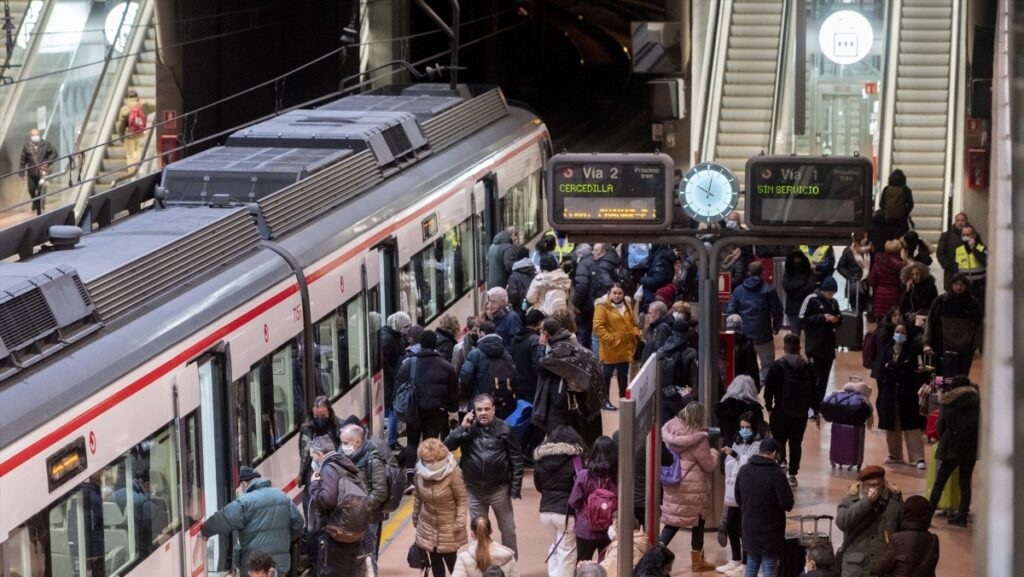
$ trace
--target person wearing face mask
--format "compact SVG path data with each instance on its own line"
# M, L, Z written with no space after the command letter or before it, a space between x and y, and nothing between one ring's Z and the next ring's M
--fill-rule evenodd
M907 450L907 463L922 470L926 468L923 443L922 430L925 425L925 419L919 412L917 392L919 383L914 379L920 353L919 348L908 339L908 328L902 323L894 326L889 340L882 345L879 351L878 394L876 403L878 427L885 431L889 454L885 460L886 464L903 464L903 443Z
M300 459L300 467L298 477L298 483L300 488L308 487L312 472L312 459L308 449L312 440L318 437L327 437L336 449L341 445L341 438L340 434L342 426L341 420L336 416L329 399L325 396L315 398L305 420L300 429L299 445ZM303 512L308 515L309 498L308 491L303 491Z
M837 288L837 283L833 276L823 279L820 290L806 298L800 312L802 326L805 333L805 353L815 373L818 399L823 399L827 391L829 377L836 355L836 331L842 320L837 302L834 298Z
M309 514L306 519L307 529L316 539L316 563L312 577L362 577L365 560L362 538L367 531L363 530L358 540L339 540L332 536L330 522L358 521L366 517L359 517L369 509L361 499L369 499L369 492L359 479L359 470L349 457L335 451L328 437L317 437L311 443L309 449L312 459L313 473L308 490L311 496ZM352 517L346 516L345 510L353 513ZM334 525L334 530L347 528Z
M980 242L974 229L971 225L967 224L962 229L961 243L954 252L954 258L957 273L965 275L970 284L970 292L981 305L984 311L984 305L988 252L986 246Z
M872 575L872 570L884 557L891 538L897 531L903 506L901 491L885 478L885 470L881 467L872 465L863 468L858 476L858 482L852 484L840 503L835 518L835 524L844 534L841 550L842 565L839 571L843 577L867 577Z
M731 549L730 561L724 565L716 567L716 572L723 573L729 577L738 577L743 575L745 568L742 562L741 541L741 512L735 498L735 484L740 468L754 456L759 454L762 436L755 421L760 417L751 411L739 416L739 425L732 446L721 449L726 486L724 497L725 508L722 523L719 529L719 543L725 545L723 540L727 538Z
M290 497L281 490L271 486L270 481L261 477L260 473L251 468L242 466L239 471L236 499L214 514L202 524L201 533L204 539L217 534L237 533L237 541L233 557L239 568L244 567L251 552L261 550L269 554L282 572L287 573L291 564L290 543L301 535L303 519Z
M383 516L380 510L388 495L386 465L383 456L367 441L365 429L357 424L349 424L342 428L340 450L359 470L359 477L367 492L371 514L369 525L363 537L363 547L365 552L370 554L373 573L377 575L377 563L380 544L380 530Z
M936 257L944 272L944 287L947 291L950 287L952 279L957 270L955 255L956 250L963 244L963 235L962 230L965 226L969 226L969 216L965 213L958 213L949 228L941 234L936 250ZM977 242L981 243L981 237L974 231L974 236Z
M51 173L51 166L58 158L58 153L52 144L42 138L39 129L33 127L29 134L29 141L24 145L20 157L20 175L27 178L27 187L29 196L33 199L33 210L38 216L42 211L43 200L40 196L42 185L47 174Z

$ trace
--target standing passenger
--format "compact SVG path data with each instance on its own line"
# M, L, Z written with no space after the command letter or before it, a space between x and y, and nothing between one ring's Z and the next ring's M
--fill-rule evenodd
M506 349L510 348L513 336L517 333L522 324L521 317L517 314L513 314L509 303L507 291L499 286L487 290L485 309L488 319L495 323L497 334L501 337L503 345Z
M594 333L600 340L599 356L603 365L605 384L611 397L611 378L615 373L618 384L619 399L624 397L628 382L628 370L636 349L640 333L637 323L637 318L632 305L627 299L620 284L616 283L612 287L605 301L596 307L594 322ZM617 410L611 403L606 401L604 410Z
M534 454L535 463L534 484L541 496L540 507L540 525L551 533L552 543L548 551L547 564L549 577L573 577L576 563L575 519L568 504L570 494L575 482L577 466L582 470L583 441L579 434L571 428L563 425L556 428L549 434L542 445L537 448Z
M824 398L828 389L828 381L836 355L836 330L842 320L838 305L834 298L837 288L837 283L833 277L827 277L823 282L819 291L806 299L801 310L801 324L805 333L805 351L815 374L817 389L817 398L820 400Z
M776 361L769 371L764 392L765 405L769 413L770 429L773 437L779 441L783 464L786 462L786 445L789 444L789 484L793 487L797 487L797 477L801 461L803 440L807 425L808 410L813 411L813 419L816 425L820 427L819 409L821 400L817 395L815 376L807 360L799 355L800 339L796 334L788 334L784 339L784 356Z
M792 510L794 503L793 491L786 483L785 473L778 466L779 454L783 447L774 438L768 438L761 442L758 454L751 457L746 465L740 468L735 483L735 496L741 513L741 537L742 549L747 554L744 577L774 577L778 575L779 562L785 546L786 513Z
M617 505L617 448L610 438L602 436L595 441L587 461L586 469L577 474L568 503L575 513L575 531L578 561L590 561L596 553L605 549L611 543L608 535Z
M415 530L415 544L428 554L433 577L444 577L446 566L449 573L454 571L457 551L467 543L467 492L462 473L455 459L442 442L436 439L428 439L419 445L416 472L412 520Z
M516 227L512 226L496 234L487 252L487 288L502 288L506 286L515 261L515 247L519 242L519 237Z
M403 311L398 311L387 317L385 326L380 327L378 339L381 357L383 387L384 391L384 400L387 423L388 444L393 451L402 451L403 447L398 443L398 420L393 408L393 399L395 390L395 378L404 356L405 348L403 337L403 333L412 323L411 319L408 314Z
M769 368L775 359L774 335L778 333L782 324L782 304L774 288L762 280L762 264L758 260L749 264L747 277L742 284L734 289L727 307L727 314L738 314L742 322L742 332L753 341L753 347L760 360L759 386L763 385ZM787 292L787 304L790 298Z
M889 228L889 239L898 239L909 230L909 219L914 206L914 202L911 189L906 185L906 177L902 170L894 169L888 179L888 184L882 191L879 198L879 208L884 211L886 223Z
M808 258L801 250L794 250L788 255L783 276L783 286L786 294L785 311L786 319L791 333L799 335L800 331L800 324L799 313L804 299L814 291L816 284L815 276Z

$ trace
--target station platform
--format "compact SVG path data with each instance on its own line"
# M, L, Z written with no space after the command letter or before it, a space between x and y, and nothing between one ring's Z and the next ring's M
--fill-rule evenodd
M833 470L829 462L830 424L823 422L820 430L810 423L806 433L798 487L794 489L796 505L791 515L835 515L838 503L856 479L857 471ZM540 530L539 513L540 494L534 487L531 469L527 469L524 478L522 500L513 501L516 519L520 572L522 577L542 577L548 575L545 561L550 543L547 530ZM385 524L382 530L382 547L379 560L379 576L411 575L417 572L406 565L406 554L416 535L411 520L413 500L408 496L400 508ZM971 574L973 570L972 525L965 529L947 525L945 517L935 516L931 530L940 538L940 560L936 573L936 577L951 577ZM926 494L926 472L909 465L883 465L887 452L884 433L876 428L866 433L865 464L881 464L886 470L886 477L901 489L904 497ZM861 352L838 352L832 379L840 387L852 375L862 376L877 395L877 387L861 364ZM721 575L715 572L697 573L690 572L689 535L681 531L669 545L676 556L672 577ZM715 565L725 564L729 557L728 548L719 547L714 531L709 530L705 537L705 558ZM618 412L602 412L605 435L611 435L618 427ZM971 374L972 382L984 383L982 363L978 358L974 363ZM842 542L842 532L833 529L833 543L837 548ZM782 332L776 339L777 351L782 352ZM980 466L976 470L974 487L978 486L978 472L984 470ZM495 540L500 539L492 514ZM933 445L926 445L926 455L930 455ZM709 528L717 526L718 520L708 522Z

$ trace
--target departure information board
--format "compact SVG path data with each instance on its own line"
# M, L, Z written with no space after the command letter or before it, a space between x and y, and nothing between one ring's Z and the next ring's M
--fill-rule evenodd
M847 233L866 228L871 216L873 167L870 161L863 157L824 157L760 156L749 159L746 165L746 220L751 229L772 229L805 232L816 229L830 233Z
M549 159L546 171L546 180L549 203L548 217L550 226L556 230L594 231L596 226L602 231L629 232L639 230L660 230L668 228L671 222L674 165L671 158L663 154L595 154L560 154Z

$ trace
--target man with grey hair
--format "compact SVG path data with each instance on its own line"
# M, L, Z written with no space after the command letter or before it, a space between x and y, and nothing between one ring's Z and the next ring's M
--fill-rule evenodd
M506 289L499 287L489 288L486 295L485 311L489 320L495 323L497 333L502 339L505 349L510 351L513 338L522 326L522 321L518 314L514 313L508 303L508 295Z
M315 536L317 544L316 577L354 577L362 575L361 566L365 562L362 542L346 543L335 540L326 531L327 522L335 508L339 506L339 499L345 500L346 495L339 495L339 481L346 476L353 482L360 483L359 478L360 471L349 458L335 451L333 443L328 436L314 438L308 446L312 460L313 475L307 489L310 494L309 518L307 520L307 530Z
M371 518L362 541L364 552L370 555L374 574L377 574L377 562L380 543L380 530L383 518L381 508L389 494L388 489L385 457L366 439L366 433L362 426L357 424L349 424L341 429L341 452L352 461L359 471L359 477L365 487L370 502Z
M645 331L645 342L641 362L645 362L653 354L664 345L672 334L674 317L669 314L668 308L664 302L657 300L649 304L646 319L647 327Z
M499 287L505 287L515 261L515 253L514 248L520 241L516 226L510 226L505 230L497 233L494 237L487 253L487 284L488 288Z

